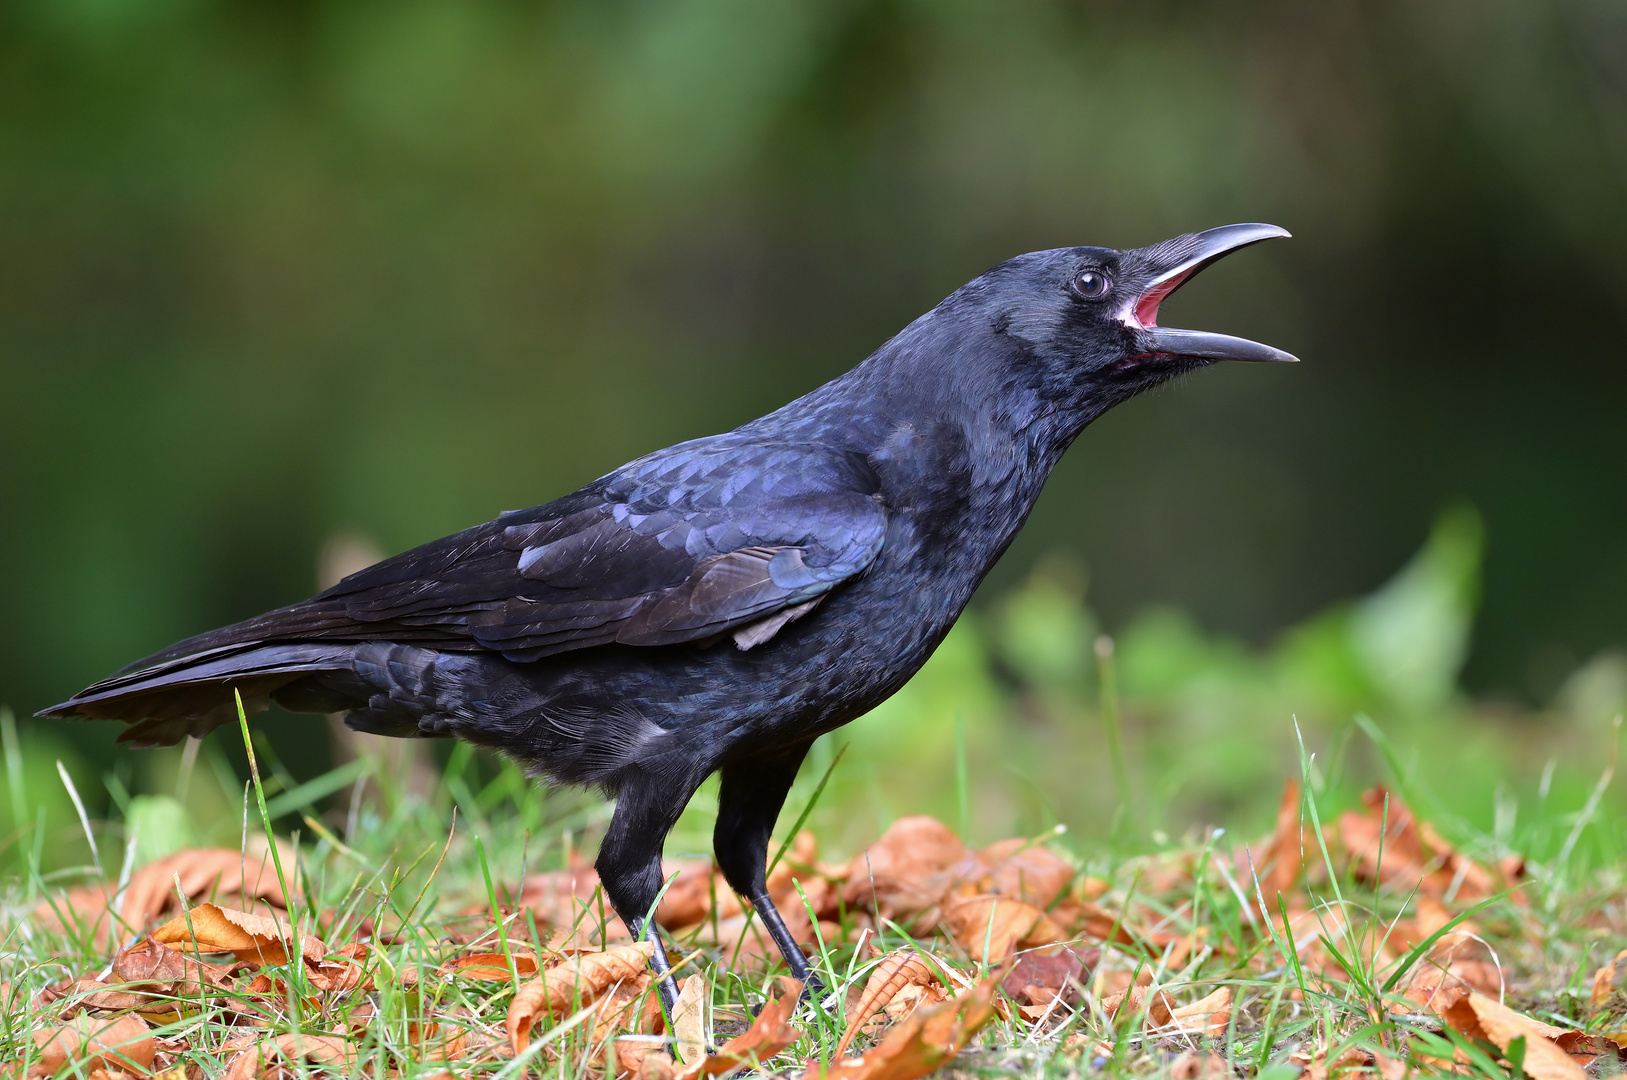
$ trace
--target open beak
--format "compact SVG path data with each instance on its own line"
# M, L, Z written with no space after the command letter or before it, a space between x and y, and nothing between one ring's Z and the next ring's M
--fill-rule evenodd
M1297 357L1261 343L1224 334L1158 327L1158 306L1192 276L1211 263L1239 249L1267 239L1291 236L1287 230L1268 224L1236 224L1178 237L1142 250L1143 258L1155 269L1154 279L1134 299L1122 317L1135 333L1144 355L1258 362L1297 362Z

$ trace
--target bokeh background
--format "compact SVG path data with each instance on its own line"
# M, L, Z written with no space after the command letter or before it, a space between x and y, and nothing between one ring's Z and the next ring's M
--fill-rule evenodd
M1478 773L1475 815L1490 821L1501 762L1598 774L1627 627L1627 7L1603 0L1048 3L496 0L13 0L0 14L0 698L25 715L173 640L308 595L324 544L363 542L389 553L566 491L644 451L742 423L843 371L965 279L1022 250L1083 243L1130 247L1229 221L1274 221L1296 235L1225 261L1168 304L1164 321L1258 337L1304 357L1299 367L1214 369L1111 413L1069 452L1027 527L903 720L855 726L881 764L915 759L942 790L957 723L991 806L1019 824L1099 827L1102 764L1094 635L1120 635L1135 782L1188 798L1167 811L1170 829L1260 802L1298 761L1291 717L1323 715L1332 745L1364 709L1457 763L1477 738L1503 747ZM1374 688L1303 642L1364 639L1351 622L1441 523L1414 571L1390 653L1434 656L1424 691ZM100 771L118 767L107 724L48 730L23 722L22 739L68 757L102 806ZM269 718L291 776L320 773L329 753L321 721ZM895 813L911 810L909 791L849 762L852 780ZM1021 743L1034 749L1020 785L985 764ZM1214 792L1195 791L1220 761L1233 771Z

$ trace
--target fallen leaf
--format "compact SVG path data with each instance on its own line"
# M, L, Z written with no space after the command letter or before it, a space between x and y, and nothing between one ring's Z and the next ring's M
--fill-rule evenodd
M1090 977L1091 972L1100 960L1100 949L1075 946L1057 946L1022 953L1001 980L1002 990L1021 1006L1048 1011L1060 997L1062 1005L1071 1004L1079 1000L1079 989Z
M1418 897L1414 919L1397 919L1392 930L1392 939L1409 948L1419 945L1450 924L1455 915L1447 906L1433 896L1425 894ZM1438 949L1444 946L1471 940L1481 931L1474 921L1465 919L1450 932L1443 934L1431 948Z
M1075 869L1069 862L1045 847L1023 838L1013 838L990 845L977 854L976 862L986 869L979 884L982 889L1047 910L1069 886L1075 875Z
M801 1031L789 1022L799 1000L802 984L790 978L782 978L780 982L781 992L766 1003L746 1032L730 1040L714 1055L705 1056L687 1065L675 1074L675 1080L696 1080L700 1077L725 1076L745 1067L766 1062L801 1037Z
M139 1017L127 1015L110 1018L101 1018L80 1014L57 1028L32 1032L41 1056L35 1067L45 1075L54 1075L71 1066L88 1072L95 1069L120 1069L145 1075L152 1066L156 1048L147 1024Z
M968 857L967 848L947 826L929 816L910 816L895 821L878 840L854 857L846 872L847 882L842 894L847 905L911 927L916 917L934 910L954 880L952 871Z
M291 928L287 921L219 907L209 903L203 903L172 919L153 932L152 939L163 944L176 944L205 953L231 953L241 961L262 965L280 965L289 962L288 944L283 934ZM300 938L301 951L306 960L313 962L321 960L326 950L321 940L308 933Z
M90 1008L113 1011L134 1009L145 1003L144 997L107 982L92 978L68 979L41 991L39 1000L43 1003L64 1002L61 1014L65 1020L84 1008Z
M517 991L507 1013L507 1031L514 1054L521 1054L529 1044L531 1028L540 1017L562 1017L575 1003L579 1007L590 1004L617 983L638 978L644 971L653 954L653 943L644 941L615 947L602 952L572 954L544 971Z
M1597 1009L1603 1008L1613 995L1620 991L1627 979L1627 948L1617 953L1609 963L1601 967L1594 973L1591 992L1591 1003Z
M1457 852L1430 824L1418 822L1405 802L1379 784L1361 795L1366 812L1346 811L1337 820L1337 835L1353 859L1356 875L1362 879L1406 891L1419 886L1425 894L1465 901L1479 900L1495 891L1496 883L1490 871ZM1507 877L1517 876L1524 864L1519 862L1503 873Z
M683 939L699 946L716 946L722 950L722 960L726 966L754 968L778 963L781 957L777 946L769 935L761 919L749 912L716 922L706 921L681 932ZM813 927L806 910L799 904L778 904L777 908L793 941L810 945L814 940ZM830 924L821 923L826 942L832 941L839 929Z
M266 901L285 909L286 900L268 856L251 854L246 860L240 851L229 849L187 849L135 869L119 900L117 920L111 917L110 906L116 893L113 886L100 883L68 890L37 905L32 915L41 926L53 929L71 929L76 937L90 937L98 947L107 948L130 928L141 931L161 915L179 908L176 892L176 880L189 901L216 901L232 896ZM291 859L291 851L284 850L283 859Z
M530 909L540 928L554 930L547 947L560 951L576 950L596 950L611 942L630 940L631 934L603 896L597 871L573 851L570 868L531 875L524 880L515 903L518 908Z
M677 1068L662 1046L645 1042L628 1040L617 1044L618 1063L624 1080L674 1080Z
M646 1007L637 1025L637 1030L615 1039L612 1044L619 1074L635 1078L650 1076L669 1080L673 1077L676 1067L666 1049L667 1041L662 1035L664 1024L658 994L650 993L646 999Z
M1094 903L1087 902L1080 905L1077 917L1071 929L1078 935L1105 942L1109 941L1125 944L1143 944L1161 952L1164 945L1174 939L1174 935L1151 933L1136 930L1125 913L1111 911Z
M1330 1056L1326 1048L1318 1049L1314 1055L1299 1050L1289 1055L1289 1063L1303 1068L1302 1080L1330 1080L1334 1077L1363 1077L1367 1070L1379 1066L1378 1061L1374 1054L1366 1049L1353 1047L1344 1050L1336 1056Z
M1215 1038L1223 1037L1230 1023L1233 994L1230 987L1220 987L1209 995L1187 1005L1175 1008L1170 1011L1171 1022L1187 1034L1203 1035Z
M1523 1067L1525 1074L1535 1080L1584 1080L1583 1068L1545 1034L1545 1026L1479 993L1471 993L1444 1010L1442 1016L1453 1028L1471 1039L1484 1039L1506 1054L1512 1041L1521 1038L1525 1040Z
M1170 1065L1168 1075L1171 1080L1220 1080L1232 1076L1232 1071L1223 1056L1210 1052L1202 1052L1184 1051Z
M871 1018L885 1009L902 992L911 987L918 989L941 986L940 981L928 963L912 948L903 948L886 954L872 971L856 1006L849 1012L846 1029L833 1055L838 1058L845 1054L853 1039ZM924 995L916 994L913 1000L918 1004Z
M375 988L372 979L366 974L366 965L370 947L364 943L351 943L329 953L321 961L308 965L307 972L311 982L320 992L339 993L361 988L370 991Z
M1258 880L1259 896L1253 898L1257 914L1268 915L1278 911L1279 895L1286 902L1287 896L1303 871L1306 836L1300 817L1301 788L1298 779L1289 778L1285 783L1278 809L1274 832L1251 868ZM1259 906L1261 897L1266 905L1262 912Z
M507 958L503 953L481 952L456 957L440 968L442 974L480 981L507 982L511 977ZM540 971L536 955L528 950L512 952L516 972L522 979L534 976Z
M943 920L952 937L975 958L986 964L1006 959L1017 947L1035 947L1062 942L1066 936L1042 910L1030 904L997 896L966 897L947 906L943 913Z
M766 880L766 885L770 898L779 906L783 904L801 904L796 895L795 882L804 878L811 880L818 876L814 868L817 857L817 839L811 831L804 829L795 836L792 843Z
M331 1066L351 1066L356 1060L354 1044L340 1037L319 1035L284 1034L271 1039L261 1039L239 1051L223 1075L223 1080L292 1080L309 1074L303 1063Z
M1148 985L1137 985L1109 996L1102 1001L1102 1008L1109 1018L1116 1021L1121 1013L1131 1017L1140 1017L1144 1012L1147 1028L1159 1028L1171 1023L1176 1006L1172 998L1164 991Z
M602 999L594 1021L594 1042L604 1042L624 1032L643 1033L653 1032L656 1025L663 1023L658 994L649 993L653 980L652 973L645 971L635 978L621 981L613 986L606 998Z
M705 1008L710 992L704 976L697 974L686 978L679 983L680 992L672 1010L672 1032L678 1059L681 1063L692 1064L705 1059L710 1041L710 1031L705 1020Z
M1503 985L1502 974L1492 953L1476 936L1480 931L1472 920L1464 920L1448 933L1442 934L1419 960L1402 993L1404 1000L1392 1003L1391 1012L1407 1011L1409 1001L1424 1011L1439 1013L1472 991L1499 995ZM1397 920L1392 931L1392 940L1405 947L1416 947L1447 926L1455 916L1442 902L1428 895L1418 897L1416 916L1412 919Z
M656 910L655 917L657 924L667 930L677 930L696 925L713 918L721 920L740 914L744 907L711 861L687 863L663 863L663 879L677 875L667 887Z
M132 984L131 989L150 989L170 994L195 996L224 986L233 969L204 963L149 938L116 954L110 968L111 981Z
M266 901L286 910L287 901L268 852L246 856L237 849L186 849L143 866L132 874L120 907L123 921L140 929L148 920L177 907L175 892L177 876L182 890L189 901L201 899L210 902L230 894ZM280 855L290 865L292 852L286 849Z
M956 1056L967 1043L994 1015L993 1003L994 983L990 980L943 1003L918 1009L904 1022L893 1028L879 1044L858 1056L836 1059L826 1071L814 1064L803 1075L803 1080L915 1080L932 1072Z

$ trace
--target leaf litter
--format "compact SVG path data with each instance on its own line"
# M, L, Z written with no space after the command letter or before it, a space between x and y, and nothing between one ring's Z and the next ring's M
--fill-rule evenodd
M122 891L101 884L54 892L30 909L24 936L72 933L100 958L8 967L0 992L12 1014L33 1016L25 1032L8 1021L6 1077L215 1077L513 1075L514 1068L643 1080L689 1080L751 1071L819 1080L909 1080L942 1068L1007 1069L1158 1071L1183 1080L1236 1075L1279 1061L1312 1078L1438 1074L1566 1080L1619 1073L1624 1062L1627 948L1574 976L1568 1014L1509 965L1532 952L1552 915L1532 907L1522 859L1478 859L1458 850L1392 792L1377 787L1320 831L1303 817L1300 784L1288 783L1273 833L1260 843L1220 851L1214 843L1126 860L1110 873L1089 873L1043 838L1012 838L974 850L939 820L903 817L847 862L823 862L813 833L798 833L770 877L770 895L827 984L819 1001L787 978L751 907L732 894L710 863L673 863L657 916L682 985L676 1010L665 1015L648 966L653 949L607 912L595 873L578 856L448 915L392 916L392 909L324 911L298 887L286 894L266 859L217 849L185 850L136 870Z

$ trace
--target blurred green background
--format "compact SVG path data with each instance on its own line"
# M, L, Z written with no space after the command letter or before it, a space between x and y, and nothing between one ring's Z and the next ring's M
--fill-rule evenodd
M566 491L644 451L744 422L843 371L965 279L1022 250L1082 243L1133 246L1229 221L1274 221L1296 236L1227 261L1168 304L1165 322L1251 335L1304 357L1297 369L1215 369L1119 409L1088 431L1060 467L1028 526L927 678L854 733L939 767L955 724L1014 759L978 796L1002 823L1083 822L1112 804L1101 746L1091 639L1117 634L1135 774L1171 829L1270 802L1297 759L1290 717L1298 712L1337 748L1360 709L1464 764L1479 751L1536 771L1580 724L1574 767L1596 777L1627 632L1627 258L1627 7L1604 0L1199 3L685 2L15 0L0 9L0 694L26 715L172 640L308 595L324 543L348 534L390 553ZM92 780L114 757L108 725L43 730L24 722L21 738L74 754ZM1410 592L1436 604L1395 602L1364 631L1358 614L1451 507ZM279 751L300 778L326 767L320 720L280 720ZM1490 824L1493 765L1475 804Z

